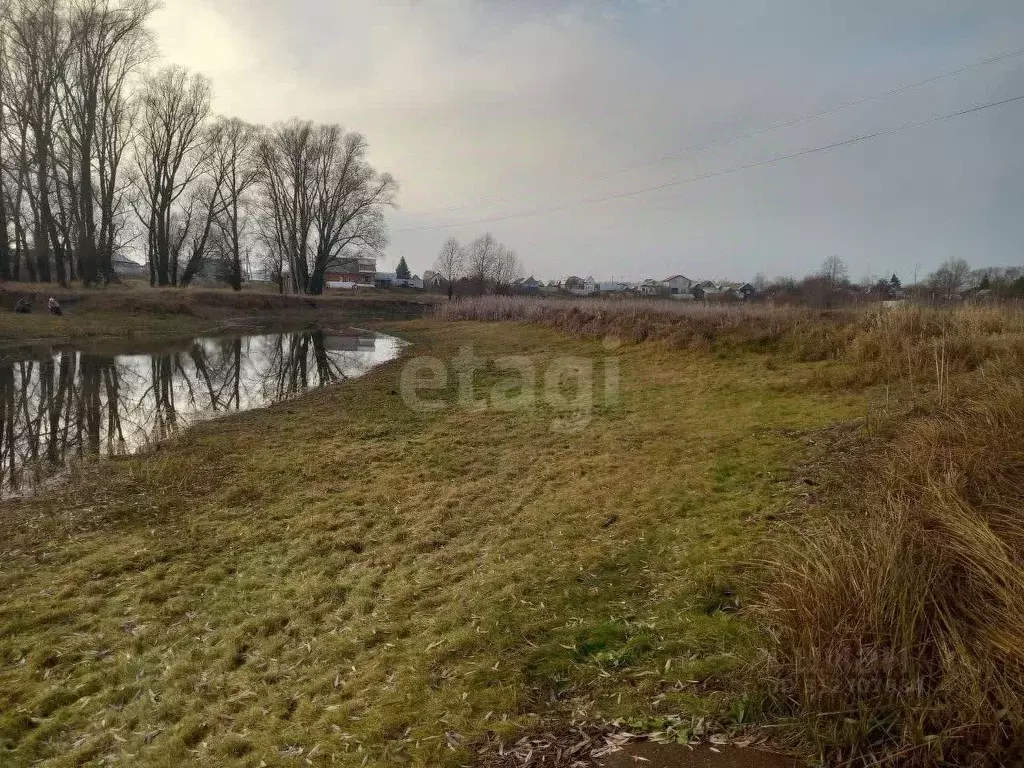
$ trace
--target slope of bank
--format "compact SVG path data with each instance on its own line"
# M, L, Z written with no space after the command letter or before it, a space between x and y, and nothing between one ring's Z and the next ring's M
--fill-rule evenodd
M60 290L55 287L9 283L0 288L0 346L46 340L68 341L97 338L112 338L198 334L289 324L353 324L420 317L433 299L429 295L376 293L315 296L285 295L267 292L168 288L134 288L115 286L99 289ZM53 295L62 305L65 314L57 318L46 311L46 300ZM22 296L31 300L34 312L17 315L12 308Z
M790 469L814 450L814 430L864 415L864 396L808 386L829 363L778 364L766 355L722 357L649 345L608 346L522 325L415 321L396 326L413 344L409 355L433 358L419 373L443 388L421 394L428 407L410 408L407 358L359 379L267 409L198 426L151 455L83 467L76 484L0 510L0 755L6 765L72 765L94 760L127 760L137 766L278 764L297 759L316 765L464 765L478 753L565 719L603 722L616 718L651 731L670 716L681 739L692 717L726 730L746 723L753 703L738 699L738 677L755 648L755 630L743 611L742 563L765 555L774 521L804 490ZM551 371L589 370L596 395L589 405L570 391L545 390ZM511 407L507 375L533 368L539 396ZM471 351L477 365L470 398L458 372ZM604 398L613 369L619 398Z

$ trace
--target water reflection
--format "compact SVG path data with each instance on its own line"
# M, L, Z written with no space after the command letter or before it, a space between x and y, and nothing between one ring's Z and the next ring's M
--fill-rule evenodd
M304 331L300 332L219 338L200 338L146 350L44 349L25 355L23 359L0 363L0 496L20 495L59 473L71 460L88 454L117 455L134 452L167 437L197 421L228 412L258 408L318 387L361 375L398 354L401 342L389 336L352 332Z

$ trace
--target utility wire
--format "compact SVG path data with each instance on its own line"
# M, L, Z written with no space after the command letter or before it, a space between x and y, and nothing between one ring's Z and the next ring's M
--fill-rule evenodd
M400 233L445 229L496 222L557 212L579 207L634 197L709 179L725 176L809 155L823 152L950 119L1017 102L1024 101L1024 94L920 121L911 122L892 128L792 153L779 155L763 160L722 170L674 180L661 184L601 197L582 200L551 207L539 208L525 211L446 224L401 228L393 231Z
M579 183L602 180L624 173L676 161L683 158L750 139L805 122L816 120L845 110L917 88L1002 61L1024 55L1024 48L992 57L918 81L893 88L886 91L789 119L749 132L666 155L660 158L579 179ZM453 212L500 202L514 202L514 198L493 198L469 204L445 207L431 211L409 212L408 215L429 215L433 213Z

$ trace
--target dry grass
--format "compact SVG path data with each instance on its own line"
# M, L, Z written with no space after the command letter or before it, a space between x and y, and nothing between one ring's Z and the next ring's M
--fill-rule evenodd
M556 299L489 296L464 299L436 305L432 311L434 316L448 320L474 320L533 323L552 327L578 338L602 338L608 336L631 342L660 341L674 348L702 350L762 351L776 348L785 341L801 337L803 359L824 359L835 354L843 343L830 337L854 316L847 312L830 312L790 306L778 308L764 305L714 304L668 300L624 299Z
M877 446L859 461L831 463L822 493L827 514L797 536L787 555L772 563L758 613L769 633L765 663L751 672L755 681L768 679L777 711L797 722L800 738L828 765L1018 765L1024 755L1024 431L1024 313L1012 308L986 307L826 313L759 307L707 307L646 302L571 302L489 299L438 308L447 315L542 323L582 336L610 333L633 339L652 338L700 347L706 335L725 351L736 346L773 350L773 358L830 358L836 365L816 369L816 382L840 388L884 383L887 403L876 396L879 413L870 419Z
M1024 368L1007 360L984 365L972 378L958 381L960 392L890 427L894 436L840 480L831 494L831 514L802 536L800 544L778 564L764 591L762 609L772 640L768 669L783 711L798 713L802 734L828 764L873 765L1018 764L1022 758L1024 711L1024 385Z
M821 310L786 305L742 304L723 305L667 300L553 299L489 296L438 304L431 311L434 316L450 320L475 320L529 323L550 326L577 338L602 338L609 336L632 342L657 341L674 348L713 350L721 354L768 351L801 361L833 360L849 364L841 384L905 383L936 386L992 360L1024 360L1024 310L1013 307L964 306L952 309L930 308L910 305L893 309Z
M399 362L337 389L192 430L151 456L104 464L74 486L3 508L0 524L0 763L57 765L119 760L135 765L261 765L305 760L323 765L464 765L474 744L511 742L554 721L710 715L726 724L747 719L764 686L739 699L744 666L771 683L772 702L827 764L1018 764L1024 708L1024 319L1019 311L979 308L826 313L788 308L490 298L442 305L435 319L403 325L416 350L450 360L466 344L483 357L528 355L541 366L558 356L604 357L603 336L656 342L621 347L623 403L598 409L582 433L551 432L548 409L409 412L396 397ZM892 389L888 418L869 418L878 444L862 460L834 459L821 495L826 510L792 545L770 523L796 494L787 473L811 448L799 433L858 416ZM771 570L758 612L734 611L734 591L747 578L737 563L769 559ZM500 373L488 365L480 385L492 387ZM506 320L519 324L454 322L464 319Z
M733 609L734 567L763 545L772 514L796 496L786 469L810 448L792 429L814 429L862 413L861 397L796 391L781 385L815 366L770 367L756 355L727 359L639 344L621 349L622 403L597 410L582 433L553 432L550 409L410 412L396 396L399 362L359 380L267 409L196 427L150 456L101 464L103 472L85 471L78 485L2 509L0 535L0 764L60 766L115 761L135 766L392 765L459 766L471 762L474 744L510 742L562 718L598 722L615 717L711 716L726 724L744 721L745 708L734 704L738 673L751 650L751 624ZM526 354L543 366L561 355L604 357L605 347L535 327L419 321L401 326L417 351L450 360L464 344L484 358ZM492 387L499 373L490 367L480 372L479 392ZM443 397L456 397L455 376Z

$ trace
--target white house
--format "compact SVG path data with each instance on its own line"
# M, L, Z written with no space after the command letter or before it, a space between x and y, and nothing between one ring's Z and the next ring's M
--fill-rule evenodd
M598 292L599 288L599 284L592 276L588 276L584 281L583 286L583 292L586 294L592 294Z
M682 275L674 275L664 279L661 284L667 289L669 294L674 295L690 294L694 282Z

